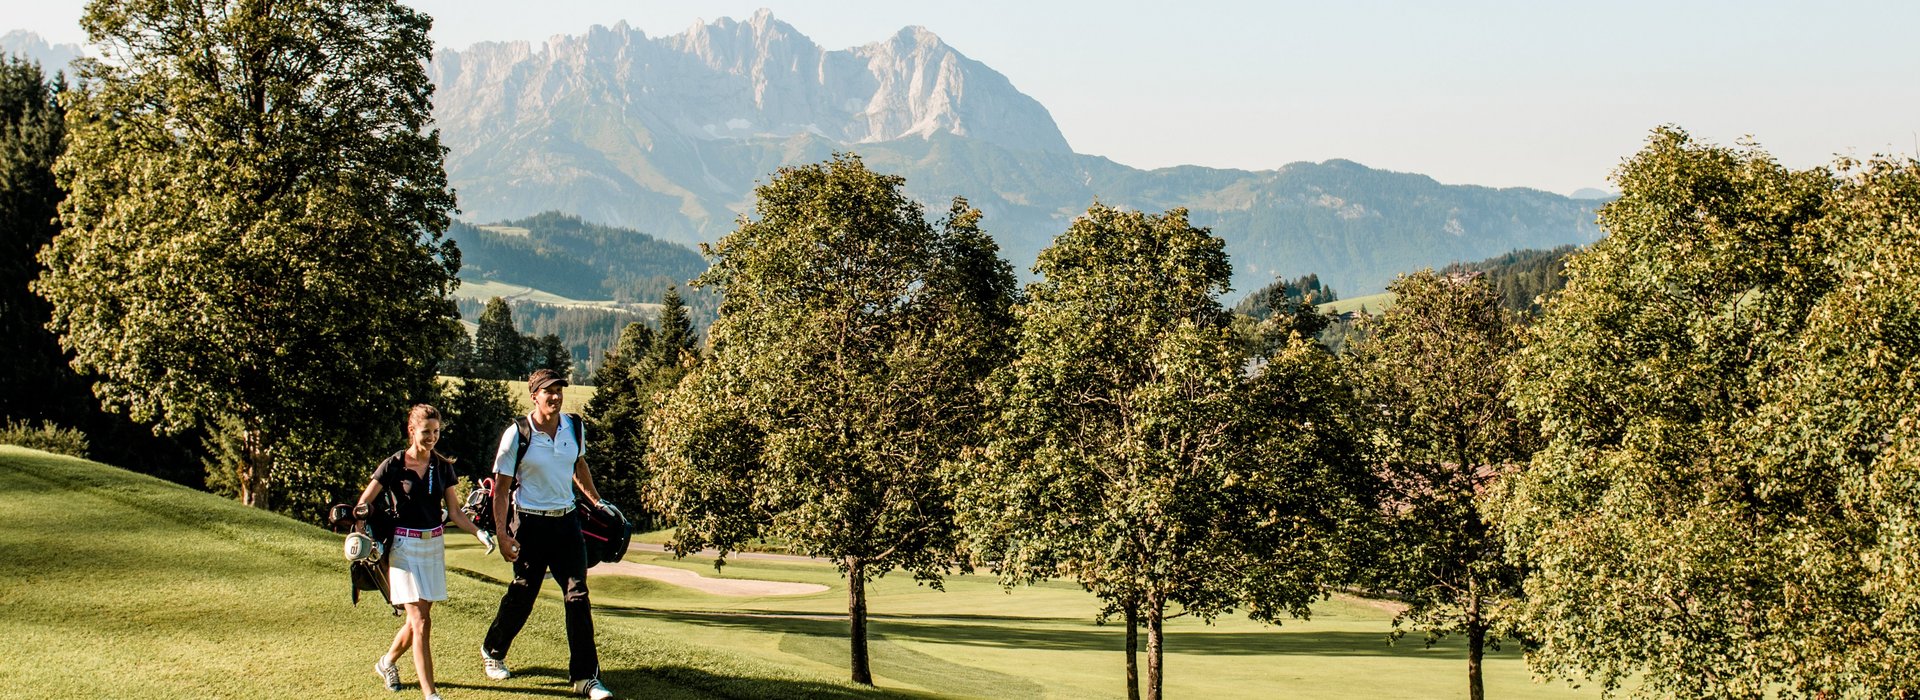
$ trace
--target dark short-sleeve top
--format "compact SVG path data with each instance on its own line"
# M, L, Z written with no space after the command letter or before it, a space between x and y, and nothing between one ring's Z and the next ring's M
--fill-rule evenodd
M417 474L406 467L404 450L389 457L376 468L372 479L381 484L385 491L394 495L397 505L399 527L418 529L429 529L443 524L444 490L454 482L455 476L451 464L431 455L426 475Z

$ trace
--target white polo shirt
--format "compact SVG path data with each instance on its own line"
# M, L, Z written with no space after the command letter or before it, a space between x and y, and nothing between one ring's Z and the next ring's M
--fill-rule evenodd
M515 459L518 448L517 425L509 424L503 433L496 454L493 472L514 477L519 485L514 492L514 504L521 508L536 510L558 510L572 506L575 500L573 485L574 463L585 451L584 440L576 444L572 418L563 413L553 437L535 428L527 452L516 466Z

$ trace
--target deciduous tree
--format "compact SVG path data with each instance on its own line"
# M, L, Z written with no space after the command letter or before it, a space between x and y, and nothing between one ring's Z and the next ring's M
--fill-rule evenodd
M1528 331L1518 366L1517 403L1540 421L1548 443L1518 479L1501 512L1515 549L1529 566L1525 628L1540 645L1530 657L1537 669L1553 675L1590 678L1612 688L1631 678L1642 695L1692 697L1913 697L1920 675L1906 660L1916 653L1915 537L1920 362L1920 172L1912 161L1879 160L1798 171L1783 167L1758 148L1704 145L1671 128L1661 130L1614 175L1624 194L1600 212L1608 236L1569 262L1569 283Z
M69 195L59 209L64 231L41 256L48 269L35 288L53 304L53 325L79 370L99 376L94 390L104 403L174 431L232 418L241 426L244 460L237 482L246 503L268 508L279 489L314 495L364 469L364 463L341 455L391 443L401 407L425 389L434 351L444 346L458 252L443 236L454 198L446 186L439 135L431 127L429 18L393 0L231 0L196 3L94 0L80 20L99 59L82 67L85 87L70 94L68 150L55 171Z
M957 198L940 225L928 224L919 205L902 194L902 178L870 172L857 156L841 155L826 163L784 169L757 191L756 219L745 219L711 251L714 267L697 281L725 291L720 316L711 330L712 353L667 399L653 434L653 504L677 522L676 552L711 546L728 552L753 536L779 538L799 553L832 559L848 579L852 679L872 683L866 644L866 583L898 568L936 586L957 552L950 496L939 467L975 439L980 416L977 384L1003 357L1013 275L978 225L980 214Z
M990 441L952 472L960 494L958 512L976 557L994 567L1009 585L1055 576L1073 577L1107 604L1102 616L1121 615L1128 629L1127 672L1130 696L1136 694L1135 627L1147 629L1147 697L1161 696L1164 619L1189 614L1208 619L1243 608L1262 621L1302 615L1346 569L1339 535L1364 516L1365 479L1342 408L1348 399L1331 356L1300 335L1292 336L1269 357L1249 357L1215 296L1225 291L1230 271L1221 240L1189 224L1184 209L1151 215L1095 205L1041 254L1019 318L1015 359L992 379Z
M1500 643L1499 611L1518 596L1519 572L1505 557L1502 538L1480 511L1497 480L1530 457L1537 442L1537 433L1510 408L1507 367L1518 342L1512 314L1502 308L1501 297L1484 275L1462 272L1443 276L1428 270L1400 278L1389 287L1398 303L1368 326L1369 335L1353 347L1350 359L1359 379L1356 401L1371 442L1370 452L1381 484L1382 550L1370 568L1377 587L1398 592L1409 607L1395 617L1396 636L1410 627L1423 631L1429 644L1453 632L1467 637L1469 698L1484 698L1481 663L1486 645Z

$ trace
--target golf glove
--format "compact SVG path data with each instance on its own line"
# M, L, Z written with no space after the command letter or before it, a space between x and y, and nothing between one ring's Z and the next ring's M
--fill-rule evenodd
M477 539L482 543L485 548L485 553L489 554L493 553L497 546L495 536L489 532L482 530L475 533Z

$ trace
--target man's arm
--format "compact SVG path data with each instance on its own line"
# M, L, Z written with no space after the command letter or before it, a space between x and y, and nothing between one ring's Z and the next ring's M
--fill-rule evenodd
M594 484L590 469L584 457L577 457L574 466L574 485L597 507L601 507L601 498Z
M494 528L501 555L505 561L512 562L516 560L519 549L516 539L508 527L512 512L512 490L516 480L517 464L518 431L516 426L511 425L506 428L497 444L494 462L494 485L492 493Z
M515 561L519 548L516 539L507 526L512 512L511 493L514 477L508 475L496 473L494 477L494 485L492 495L493 507L494 530L503 560L510 562Z

